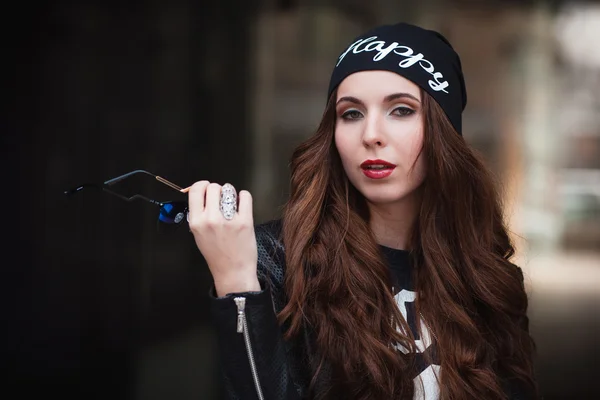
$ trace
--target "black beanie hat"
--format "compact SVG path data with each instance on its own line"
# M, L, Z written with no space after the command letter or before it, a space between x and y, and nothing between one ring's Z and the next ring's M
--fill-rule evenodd
M432 96L441 107L458 133L462 135L462 113L467 103L467 94L459 56L454 50L446 38L439 33L406 23L400 23L393 25L385 25L377 27L356 38L340 56L331 76L328 93L328 97L347 76L356 72L370 70L384 70L397 73L419 86Z

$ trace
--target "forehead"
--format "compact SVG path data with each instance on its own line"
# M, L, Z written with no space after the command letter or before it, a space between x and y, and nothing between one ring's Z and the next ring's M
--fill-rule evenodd
M362 71L354 73L348 76L340 83L337 93L337 99L347 96L352 96L364 100L372 100L381 101L382 98L390 94L397 93L409 93L421 101L420 90L416 84L400 75L389 71Z

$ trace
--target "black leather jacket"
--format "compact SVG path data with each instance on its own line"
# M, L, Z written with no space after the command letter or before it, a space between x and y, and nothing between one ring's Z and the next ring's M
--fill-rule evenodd
M215 322L218 341L218 350L227 398L233 400L243 400L258 399L272 400L304 399L307 385L307 357L311 352L308 346L302 348L302 344L297 339L292 343L283 340L282 330L275 316L282 310L285 304L284 285L285 257L283 244L278 237L282 226L278 220L255 226L256 237L258 248L258 275L263 291L259 292L231 293L219 298L215 297L213 288L210 295L212 316Z
M291 341L283 341L282 329L275 316L280 312L286 303L284 288L285 254L283 244L280 238L281 224L278 219L255 227L258 250L258 276L263 290L259 292L232 293L220 298L215 297L214 288L211 289L211 313L214 320L217 336L218 352L227 398L233 400L291 400L308 398L307 390L310 380L311 367L315 361L316 350L310 339L310 334L306 331ZM522 400L529 399L515 386L506 386L507 392L512 400ZM321 379L316 382L315 389L319 392L328 385L327 379Z

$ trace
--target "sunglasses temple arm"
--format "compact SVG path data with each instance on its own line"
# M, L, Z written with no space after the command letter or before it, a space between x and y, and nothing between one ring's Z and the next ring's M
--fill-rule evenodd
M175 184L159 176L155 176L156 180L178 191L181 191L182 189L182 188Z
M110 186L123 180L131 176L139 173L143 173L153 177L158 181L176 190L181 191L182 189L181 187L161 177L144 170L136 170L111 179L104 182L104 185Z
M134 195L130 197L127 197L113 191L103 186L102 190L117 197L121 198L121 199L129 202L133 201L137 199L140 199L155 205L162 206L163 204L164 203L154 200L150 199L142 195L138 194Z
M147 171L143 170L135 170L117 177L111 179L104 182L104 185L108 185L109 186L119 182L131 176L139 173L143 173L151 176L155 178L157 178L155 175Z
M101 190L105 192L121 199L125 201L130 202L137 199L140 199L155 205L162 206L164 205L164 203L151 199L139 194L134 195L130 197L127 197L111 190L108 187L94 184L84 184L72 189L64 192L67 195L73 195L87 188L92 188Z

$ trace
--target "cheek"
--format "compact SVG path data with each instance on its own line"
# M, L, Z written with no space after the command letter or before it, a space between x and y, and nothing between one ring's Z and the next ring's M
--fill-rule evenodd
M419 184L423 182L426 176L427 172L426 169L427 171L425 160L425 155L421 154L416 161L413 173L413 179Z
M419 183L423 181L426 175L426 157L424 152L422 149L422 140L418 140L412 148L410 157L413 161L414 165L413 174L413 180L418 181Z
M410 169L412 166L412 180L421 180L424 178L426 171L426 159L423 149L422 151L423 141L423 135L422 131L417 132L411 137L409 142L405 143L401 152L406 160L404 167Z
M338 151L340 157L345 167L350 154L351 154L351 147L352 147L347 135L343 135L343 133L336 130L334 137L335 145Z

